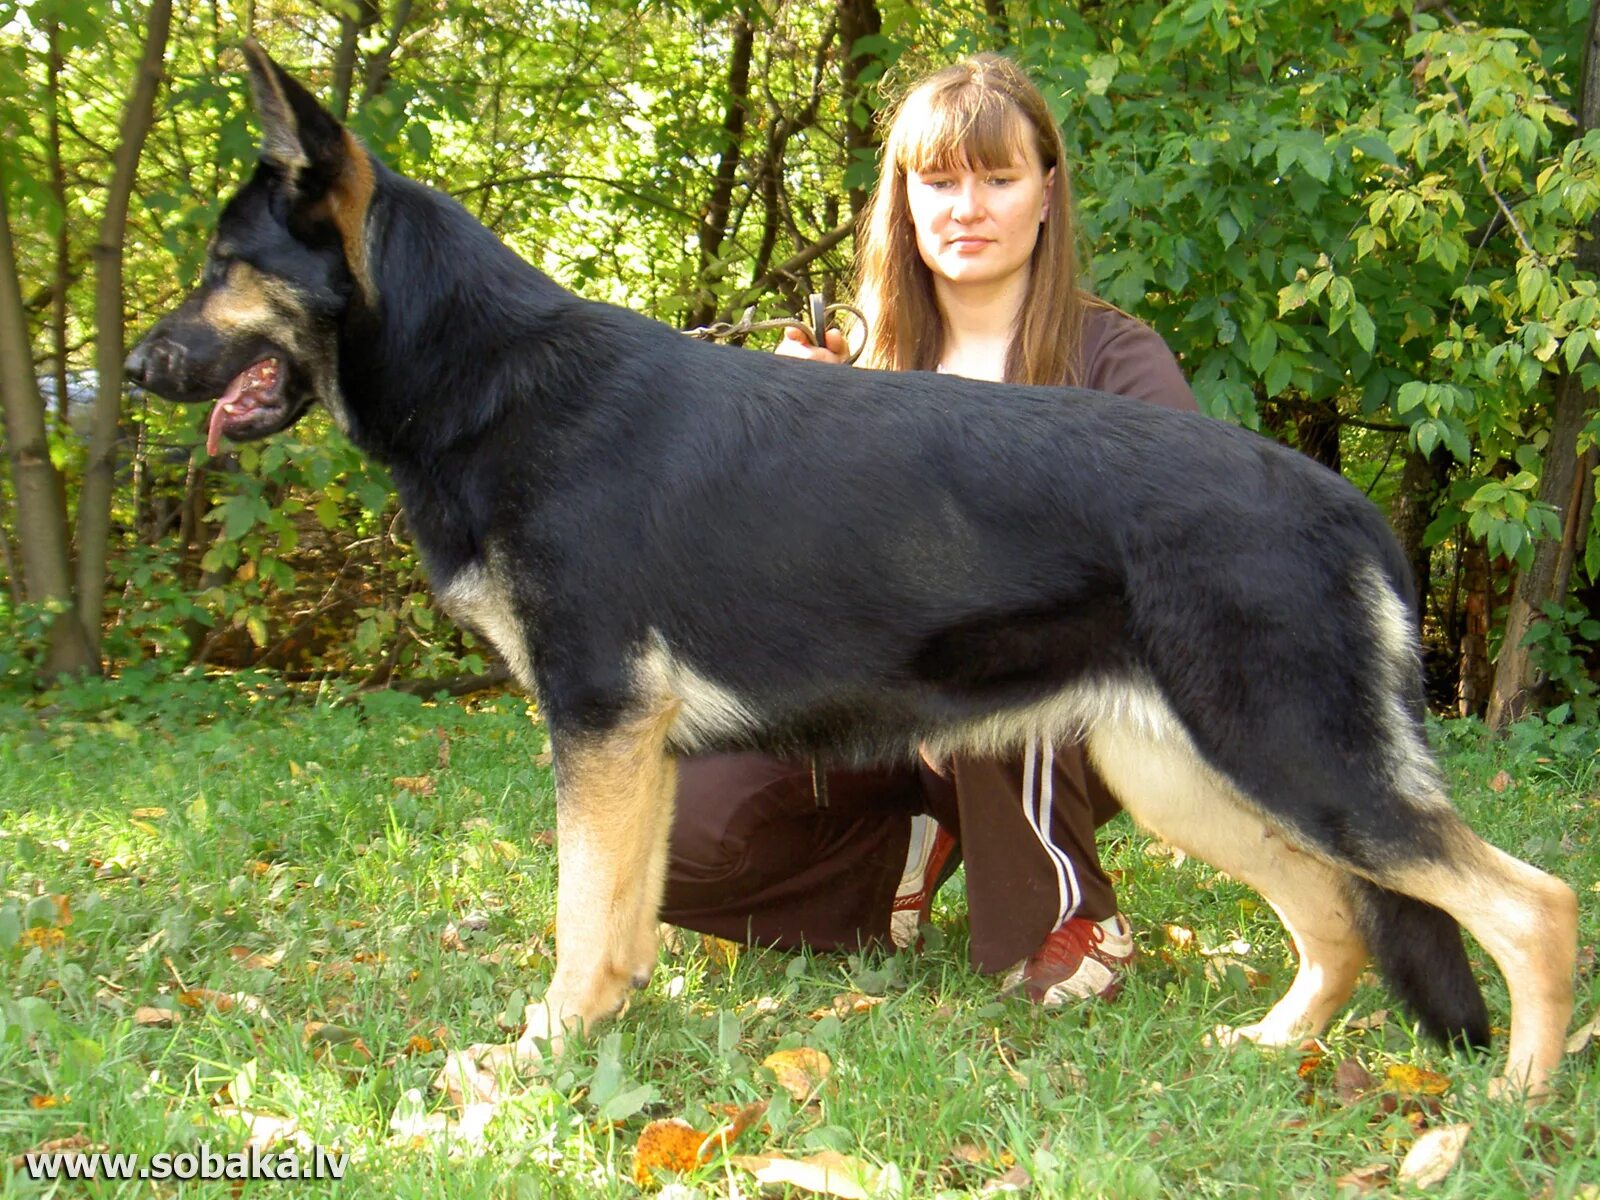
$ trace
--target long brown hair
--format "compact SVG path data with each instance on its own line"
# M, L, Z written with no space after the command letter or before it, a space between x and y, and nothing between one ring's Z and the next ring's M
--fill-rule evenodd
M1048 214L1032 254L1027 289L1008 351L1004 376L1007 381L1046 384L1076 383L1084 308L1093 301L1079 291L1070 186L1061 135L1038 88L1016 64L997 54L981 53L925 76L893 106L883 147L881 174L864 214L864 232L857 251L856 298L867 319L867 339L860 365L881 369L935 369L942 354L945 329L935 298L932 274L918 253L906 190L907 171L1002 169L1026 161L1029 138L1050 177Z

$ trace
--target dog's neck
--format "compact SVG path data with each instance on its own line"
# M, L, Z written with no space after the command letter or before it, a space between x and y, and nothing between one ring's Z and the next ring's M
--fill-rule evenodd
M571 345L602 307L583 301L519 258L454 200L378 166L386 177L368 222L369 256L377 295L371 308L356 302L344 330L340 372L351 438L357 445L391 467L405 463L424 469L444 450L493 435L496 423L510 409L537 408L540 420L558 422L582 388ZM577 362L592 362L599 347L585 346Z

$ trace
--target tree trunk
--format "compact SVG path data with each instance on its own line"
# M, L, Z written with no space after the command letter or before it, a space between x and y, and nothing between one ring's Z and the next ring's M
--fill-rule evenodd
M64 482L49 456L45 404L32 369L33 360L9 223L7 188L0 168L0 405L4 411L7 447L17 511L17 532L22 562L23 594L28 603L51 607L56 615L49 628L44 668L46 678L83 671L93 665L94 658L73 603Z
M874 61L875 55L857 50L857 43L861 38L882 33L882 18L875 0L836 0L841 52L840 78L843 109L845 115L844 136L847 169L860 161L873 150L876 140L875 130L861 77L866 67ZM848 191L852 216L857 216L865 205L870 189L865 186L855 186Z
M1555 508L1562 519L1562 537L1535 542L1532 565L1516 580L1486 718L1491 728L1498 731L1527 712L1532 690L1539 684L1526 637L1537 622L1544 620L1544 605L1561 602L1568 590L1579 528L1585 526L1593 500L1593 463L1590 455L1577 452L1577 439L1596 403L1596 396L1582 386L1578 372L1562 369L1556 373L1551 430L1540 480L1539 499ZM1574 139L1600 126L1600 0L1592 0ZM1587 240L1581 243L1576 256L1577 271L1592 277L1600 273L1600 217L1590 220ZM1586 353L1577 369L1594 360L1592 353Z
M1432 551L1424 542L1425 533L1437 510L1439 501L1448 484L1452 461L1449 454L1437 449L1430 457L1412 449L1407 452L1398 489L1391 505L1390 520L1410 565L1416 588L1416 619L1419 629L1425 618L1432 585L1431 574Z
M152 0L146 17L146 37L134 87L124 111L111 182L95 248L96 274L95 299L97 390L84 477L78 503L76 592L87 643L97 662L106 586L107 558L117 442L123 392L122 366L125 355L122 275L123 249L128 211L142 150L153 119L154 101L160 80L170 25L171 0Z
M994 50L1004 52L1009 49L1011 41L1011 28L1004 0L983 0Z
M1331 400L1311 401L1306 408L1294 410L1293 415L1299 449L1305 454L1336 472L1342 472L1342 458L1339 436L1340 430L1337 408Z
M70 258L67 193L61 150L62 146L60 117L62 56L60 50L60 22L52 18L48 30L47 87L48 166L52 196L57 208L58 224L55 239L54 289L51 322L53 372L55 383L58 421L63 428L69 424L69 396L67 319L68 279L71 267Z
M1457 696L1457 709L1460 716L1467 717L1482 715L1489 696L1492 670L1488 654L1488 634L1496 596L1485 546L1481 539L1470 537L1463 529L1464 544L1461 587L1463 616Z
M703 211L700 228L698 273L699 293L687 323L690 327L708 324L715 319L717 308L713 284L720 270L719 257L727 230L743 147L743 136L749 109L749 76L754 44L754 21L749 4L742 4L735 15L732 53L728 77L728 99L723 126L723 143L709 198Z
M380 19L377 0L355 0L353 7L342 11L340 18L340 41L334 52L332 112L342 121L348 120L352 96L360 36Z

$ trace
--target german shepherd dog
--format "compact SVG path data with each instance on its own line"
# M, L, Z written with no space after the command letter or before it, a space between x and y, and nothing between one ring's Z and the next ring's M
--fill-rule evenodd
M1489 1021L1460 936L1464 925L1504 971L1512 1001L1509 1064L1498 1089L1539 1095L1557 1065L1572 1004L1577 905L1570 887L1480 841L1451 808L1427 747L1407 566L1379 511L1339 476L1295 452L1225 423L1086 391L997 385L932 374L854 370L696 342L660 323L570 294L518 258L453 201L386 168L253 42L245 50L263 134L259 165L222 211L199 288L137 344L126 366L136 383L173 401L211 404L209 444L262 438L289 427L319 401L350 439L390 469L432 582L446 610L487 637L537 700L552 737L558 804L557 968L515 1054L610 1015L653 968L678 754L740 748L861 762L908 761L919 752L1014 753L1030 735L1083 738L1093 764L1140 824L1259 890L1283 918L1300 956L1293 985L1264 1018L1231 1036L1281 1046L1319 1031L1347 999L1369 954L1433 1036L1487 1044Z

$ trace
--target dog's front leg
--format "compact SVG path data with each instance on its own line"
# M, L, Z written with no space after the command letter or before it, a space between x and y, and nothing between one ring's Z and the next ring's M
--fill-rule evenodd
M677 705L666 703L602 732L552 732L557 791L558 882L556 928L557 969L544 997L526 1007L526 1030L517 1048L518 1058L537 1057L541 1040L556 1043L567 1029L588 1028L620 1007L629 988L647 982L656 957L656 923L661 901L676 780L675 762L665 753L666 734Z

